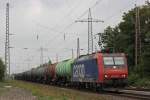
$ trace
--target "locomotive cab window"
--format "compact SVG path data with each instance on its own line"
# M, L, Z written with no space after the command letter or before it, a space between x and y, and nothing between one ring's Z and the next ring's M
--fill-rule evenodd
M114 57L115 66L116 65L124 65L124 58L122 57Z
M104 65L114 65L114 62L113 57L106 57L102 58L104 59Z

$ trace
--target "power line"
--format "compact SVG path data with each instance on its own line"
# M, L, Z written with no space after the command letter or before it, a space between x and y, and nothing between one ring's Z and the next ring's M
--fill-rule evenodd
M87 9L76 19L79 19L89 12L89 9ZM87 8L91 8L92 9L100 3L100 1L103 1L101 0L97 0L94 5L93 5Z
M58 31L53 28L50 28L37 22L33 20L34 24L35 23L41 27L52 30L53 31L57 33L58 33L52 40L54 39L58 39L59 32L60 33L61 33L65 32L63 31L71 27L74 23L74 21L72 22L68 25L61 31ZM72 10L74 9L71 9L69 13L66 15L70 15L70 13L74 12ZM79 18L86 14L87 10L79 17ZM65 18L66 20L66 17L65 17L61 19L61 21ZM76 8L78 7L73 7ZM56 37L57 37L58 38L56 38Z
M90 7L89 10L88 19L84 20L77 20L74 22L88 22L88 54L94 53L93 52L93 37L92 24L94 22L98 23L99 22L105 22L101 20L97 20L96 18L96 20L92 18L91 11Z
M57 36L56 35L54 39L58 39L58 37L57 36L58 36L59 34ZM83 15L85 15L87 13L88 10L86 10L86 12ZM57 32L62 34L63 32ZM99 1L99 0L98 0ZM57 38L56 37L57 37Z
M44 27L42 28L51 29L52 31L56 31L54 32L59 33L52 39L50 40L52 41L54 39L58 39L59 34L65 33L64 32L65 30L71 27L74 23L74 21L72 22L68 25L61 31L57 31L53 28L50 28L40 24L41 23L37 23L38 25ZM83 12L84 13L80 15L77 19L78 19L85 15L88 11L88 8L87 10ZM103 0L97 0L95 4L92 6L91 7L93 8L101 1ZM68 12L71 13L73 12ZM65 16L65 18L66 18L66 17ZM35 21L34 20L34 22L35 22ZM56 37L57 37L58 38L56 38Z
M63 31L71 27L72 26L74 26L72 25L76 23L74 22L73 22L71 23L65 27L62 31L58 32L57 31L58 35L57 33L56 36L49 40L47 41L52 41L58 39L59 36L60 38L60 32L61 34L65 32ZM45 45L49 45L50 43L49 42Z
M57 36L55 36L55 38L52 39L58 39L58 37L57 37L59 34ZM88 11L86 10L86 12L84 12L82 16L87 13L86 12ZM58 33L61 33L61 32L58 32ZM99 2L100 0L98 0ZM93 7L94 7L94 6ZM57 37L57 38L56 37Z
M88 10L84 11L83 14L82 14L77 18L78 19L82 17L88 12ZM100 1L102 1L102 0L97 0L96 3L92 6L91 7L94 8L96 5L98 5ZM67 29L70 27L74 24L74 22L71 23L71 24L68 25L67 27L64 28L65 31ZM98 19L93 19L93 22L101 22L101 20L98 20ZM59 38L56 35L55 38L52 38L55 39L56 38L57 39ZM62 33L63 31L58 33ZM93 39L92 42L93 42ZM93 45L93 43L92 44ZM92 47L93 48L93 46ZM94 51L92 50L92 51ZM92 26L91 26L92 27ZM56 37L57 37L57 38Z
M65 18L71 15L71 13L73 13L75 9L77 9L79 5L74 6L76 7L71 8L71 9L68 14L65 15L59 22L65 19L67 19ZM94 4L93 6L87 7L89 8L93 8L101 1L103 0L97 0ZM80 15L77 19L81 18L82 17L87 13L88 13L88 9L87 9L83 12L84 13ZM93 3L93 0L91 0L90 3L90 5L92 1ZM81 1L78 2L81 4ZM54 26L57 26L58 22L57 24Z
M58 22L54 27L58 26L57 25L58 24L64 20L66 19L66 17L70 16L74 11L74 9L75 11L77 7L78 9L79 4L78 3L82 4L81 3L81 1L80 1L77 3L78 4L73 7L68 9L70 9L69 13L68 13L62 18L58 21ZM68 18L67 17L67 19L68 19Z
M61 32L58 31L52 28L47 27L43 25L41 25L41 24L36 22L36 24L44 28L52 30L58 33L53 39L51 39L52 42L54 38L55 40L59 38L58 37L59 33L63 33L64 29L65 30L71 27L74 23L75 22L73 22L64 28L62 32L61 30ZM79 17L81 17L87 12L85 12ZM35 22L34 20L33 22ZM48 44L49 44L49 43L48 42Z
M95 7L102 1L104 0L97 0L94 5L89 8L94 8Z
M119 14L122 10L127 9L127 6L124 6L124 7L113 14L104 19L105 23L106 23L111 19L117 15L118 15L118 12ZM134 4L133 2L132 5Z

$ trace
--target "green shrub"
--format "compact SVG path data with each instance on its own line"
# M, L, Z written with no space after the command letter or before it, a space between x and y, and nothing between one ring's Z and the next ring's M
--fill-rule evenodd
M140 77L139 74L138 74L134 72L130 74L129 73L128 82L129 85L134 85Z
M139 78L135 84L135 86L139 87L150 88L150 79L148 78Z
M128 84L131 86L142 87L146 88L150 88L150 78L147 76L141 77L140 73L136 72L133 72L129 74L128 80Z
M2 60L0 58L0 81L2 81L4 77L5 70L5 66Z

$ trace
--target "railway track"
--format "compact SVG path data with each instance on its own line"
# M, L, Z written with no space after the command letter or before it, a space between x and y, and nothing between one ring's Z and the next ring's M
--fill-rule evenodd
M83 88L85 89L81 88L80 89L73 87L59 86L57 85L52 85L50 86L55 86L60 88L63 89L71 89L79 91L93 93L100 94L113 95L118 96L131 98L141 100L150 100L150 91L146 90L144 92L144 89L140 90L141 89L136 90L138 89L133 89L129 88L129 89L124 88L126 89L114 88L106 88L99 92L92 90L94 89Z
M135 99L140 100L150 100L150 91L137 90L127 89L121 89L111 88L105 89L102 91L98 92L91 89L86 89L88 88L85 89L81 88L80 90L76 88L66 87L60 86L56 86L59 87L62 89L71 89L84 92L94 93L99 94L103 94L117 96L126 97ZM54 84L53 86L55 86Z
M135 90L129 89L118 89L110 88L108 89L104 89L104 92L107 94L121 96L132 98L138 99L141 100L150 100L150 91Z
M150 91L134 90L128 89L130 90L124 89L111 89L113 88L109 89L105 89L102 91L98 92L91 89L86 89L88 88L84 89L83 88L79 90L80 89L74 88L69 87L55 86L60 88L63 89L71 89L84 92L92 93L101 94L108 95L117 96L130 98L140 100L150 100Z
M143 91L150 91L150 89L146 88L134 87L127 87L124 89L129 90Z

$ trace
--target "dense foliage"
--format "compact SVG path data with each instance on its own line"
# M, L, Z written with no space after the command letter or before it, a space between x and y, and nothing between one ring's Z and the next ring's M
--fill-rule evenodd
M148 4L146 4L139 8L140 16L140 20L141 34L142 48L142 52L138 66L139 67L135 67L134 57L135 57L135 21L135 8L131 10L127 13L124 13L122 20L117 26L113 28L111 27L110 26L105 29L103 37L104 42L106 45L106 47L113 48L113 51L116 52L125 52L128 56L128 60L129 68L130 72L134 72L133 71L137 73L138 71L139 76L142 77L146 76L150 76L150 43L147 41L150 40L150 5Z
M0 58L0 81L2 81L4 77L4 74L5 66L2 60Z

